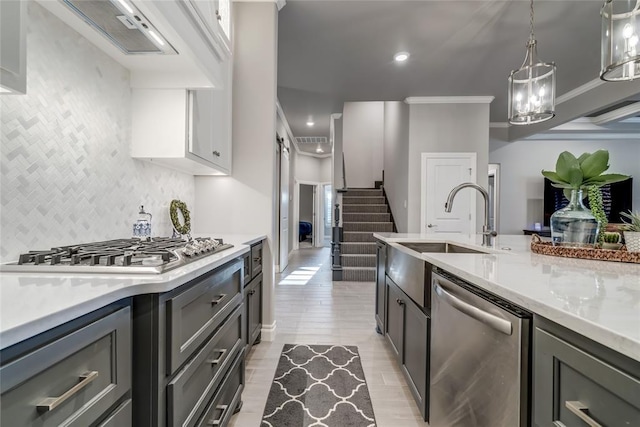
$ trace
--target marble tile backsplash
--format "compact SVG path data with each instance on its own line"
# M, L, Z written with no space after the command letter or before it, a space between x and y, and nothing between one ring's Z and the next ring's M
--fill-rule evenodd
M169 235L172 231L167 207L173 198L179 198L192 208L195 194L193 177L130 158L131 125L131 94L128 71L37 3L30 1L28 7L27 66L27 95L0 96L1 141L0 172L0 262L14 261L21 252L60 245L127 237L131 236L139 205L153 214L152 235Z

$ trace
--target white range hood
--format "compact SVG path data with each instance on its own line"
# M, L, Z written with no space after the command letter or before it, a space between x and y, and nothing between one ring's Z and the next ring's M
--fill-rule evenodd
M229 57L229 53L220 50L218 46L213 46L202 34L197 18L193 16L182 0L136 0L36 0L43 6L126 68L131 71L131 86L138 88L215 88L222 87L220 63Z

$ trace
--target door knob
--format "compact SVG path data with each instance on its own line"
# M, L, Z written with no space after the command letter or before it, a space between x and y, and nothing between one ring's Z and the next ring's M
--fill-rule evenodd
M436 225L430 223L430 224L427 225L428 228L434 228L438 226Z

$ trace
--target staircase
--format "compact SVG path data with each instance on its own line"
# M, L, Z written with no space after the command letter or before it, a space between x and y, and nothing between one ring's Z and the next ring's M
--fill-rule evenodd
M393 225L389 211L382 189L355 189L346 191L342 196L343 241L341 246L342 276L342 281L375 281L376 267L376 245L373 236L373 232L393 232Z

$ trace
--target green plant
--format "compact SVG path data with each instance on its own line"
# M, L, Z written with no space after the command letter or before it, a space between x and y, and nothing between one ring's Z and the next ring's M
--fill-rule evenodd
M588 197L590 209L595 218L599 223L599 232L596 240L600 243L604 242L604 237L605 231L608 221L604 210L602 196L600 189L598 186L593 185L588 187Z
M620 215L628 219L630 221L628 222L624 220L626 219L622 219L624 225L620 226L623 231L640 232L640 211L631 212L631 210L628 212L620 212Z
M555 171L550 171L542 170L542 174L549 179L554 187L565 189L565 196L570 199L567 190L575 190L586 189L592 186L600 187L604 185L626 180L630 176L619 174L607 174L603 173L609 168L609 152L606 150L599 150L593 153L583 153L578 159L572 154L567 151L562 152L557 159Z
M604 232L603 235L603 242L606 243L610 243L615 244L620 242L621 237L620 233L616 232Z

